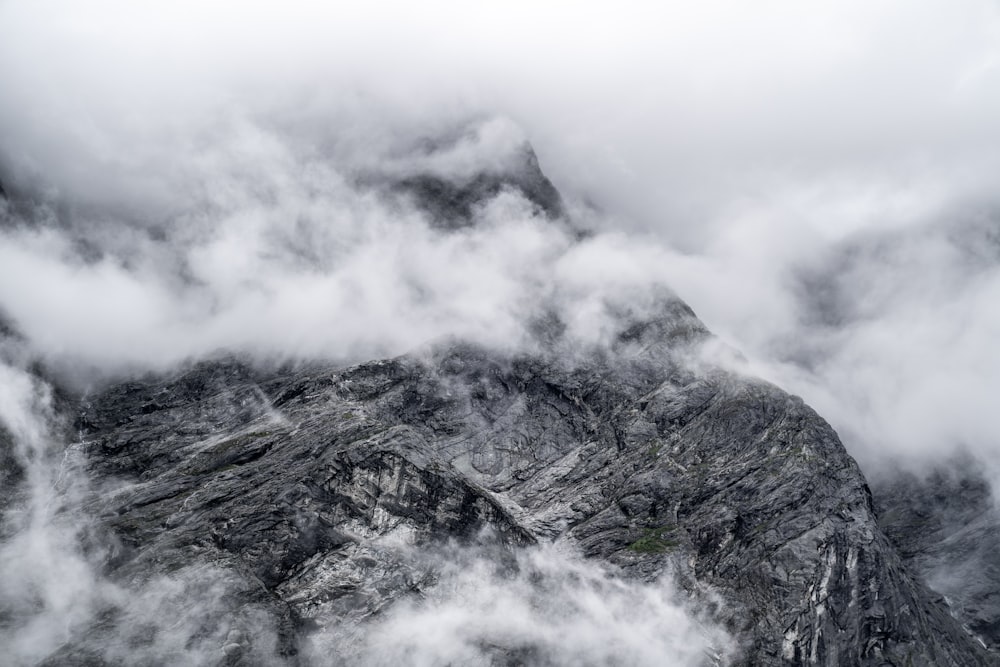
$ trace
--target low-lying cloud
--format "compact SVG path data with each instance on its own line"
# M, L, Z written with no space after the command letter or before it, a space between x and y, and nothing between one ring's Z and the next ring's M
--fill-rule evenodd
M220 566L195 563L122 581L104 575L110 546L88 535L96 526L87 498L106 489L91 488L76 446L60 443L51 389L20 366L18 347L6 339L0 371L0 424L24 477L19 496L0 522L0 567L0 641L11 666L99 661L111 664L215 665L242 658L254 664L293 664L279 653L277 635L279 621L266 606L237 602L257 585ZM395 559L425 573L419 594L410 591L365 622L337 621L305 634L294 664L324 665L335 655L339 664L369 667L404 664L425 666L506 664L616 666L673 665L694 667L727 665L738 653L738 644L706 610L720 603L708 590L697 592L698 599L680 591L667 573L651 584L625 579L621 573L582 558L563 544L508 550L486 541L487 545L416 545L405 542L373 543L370 547L392 551Z
M21 215L10 204L0 236L0 300L7 315L42 357L77 374L156 370L221 351L242 352L264 359L333 359L349 361L399 354L441 336L460 336L503 348L527 345L527 329L532 319L552 310L569 326L569 334L580 341L597 342L607 329L602 308L627 290L663 284L665 250L608 231L582 239L513 189L499 192L474 210L475 224L460 230L444 230L407 198L365 185L367 180L403 179L412 174L427 174L461 183L472 175L509 171L510 153L523 149L524 138L507 122L495 119L474 125L469 135L436 151L385 156L385 169L348 170L331 157L304 155L283 137L245 124L193 168L187 179L201 184L179 211L153 222L111 217L98 210L60 212L44 203Z
M936 464L968 450L1000 479L1000 422L990 400L997 395L1000 279L996 177L1000 162L1000 10L995 3L820 2L806 9L793 3L628 4L614 14L589 4L506 4L493 12L436 2L320 12L307 3L151 4L13 0L0 8L0 178L11 201L0 201L0 317L27 340L0 370L0 414L27 465L27 511L5 515L4 566L25 571L23 583L3 579L5 609L45 609L37 641L54 642L122 593L93 575L76 546L78 527L69 519L87 480L63 476L65 443L45 430L47 390L23 369L38 357L80 385L227 351L267 360L324 358L346 362L401 353L441 336L459 336L502 347L527 345L531 318L554 310L580 342L599 342L608 332L607 306L669 286L726 342L746 353L749 369L801 395L831 421L867 472ZM570 216L588 235L551 220L514 189L500 192L474 211L475 226L445 232L409 198L383 185L422 173L462 185L472 174L508 170L526 138L565 198ZM585 596L638 597L651 615L676 611L651 588L636 589L566 565L584 585L569 598L587 622L537 616L539 601L515 579L507 589L481 563L449 580L458 593L474 583L514 596L507 605L536 620L525 632L554 656L560 636L601 636ZM404 608L379 628L404 633L431 619L470 639L428 648L415 634L410 649L430 661L472 656L493 637L472 622L484 613L459 594ZM664 654L696 664L705 646L689 617ZM36 631L19 625L4 638L29 663ZM524 569L562 582L546 564L525 556ZM48 581L53 570L82 575ZM640 636L647 626L625 613Z
M995 260L984 260L974 228L995 228L1000 106L1000 11L994 3L823 2L806 10L788 2L751 7L723 0L700 4L630 5L612 13L591 5L529 7L513 2L492 13L446 3L391 3L377 10L319 11L306 3L143 6L108 0L86 8L58 1L5 3L0 12L0 176L8 189L40 206L49 224L4 230L0 305L47 354L99 368L160 367L219 346L269 355L333 355L344 359L392 353L445 332L510 341L520 336L520 320L575 251L561 232L542 224L515 196L494 203L482 215L496 222L453 238L434 234L413 210L399 210L355 188L359 174L424 169L452 178L502 162L519 126L578 215L600 208L588 225L607 234L587 243L595 274L609 279L630 262L607 260L604 244L644 256L634 264L656 284L666 279L716 331L756 362L756 369L816 403L862 459L940 459L963 447L995 458L998 426L982 404L997 376L992 351ZM482 118L508 118L429 158L418 140L448 136ZM841 302L876 304L858 318L816 320L815 303L833 290Z
M653 583L630 581L556 546L518 550L502 559L474 548L453 548L434 554L435 584L419 598L402 601L362 628L350 628L341 636L334 627L315 634L312 650L323 656L332 648L342 655L346 664L370 667L404 664L419 666L516 664L601 667L632 665L638 667L663 665L694 666L728 664L737 654L737 645L729 635L677 590L668 577Z

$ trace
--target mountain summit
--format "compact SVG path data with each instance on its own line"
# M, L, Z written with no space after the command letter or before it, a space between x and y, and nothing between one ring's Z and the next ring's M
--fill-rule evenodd
M996 660L950 616L946 604L912 576L877 522L867 481L830 426L803 401L768 383L731 371L706 352L715 340L687 305L673 295L652 295L655 307L635 312L626 303L606 304L615 317L606 342L590 345L566 338L557 314L539 320L530 349L502 350L459 340L441 340L402 356L348 366L316 364L264 369L234 356L204 361L181 371L122 382L57 402L90 483L80 503L89 525L82 548L112 592L100 596L92 621L45 657L44 665L205 664L231 665L398 664L397 648L409 650L446 621L429 615L413 636L397 631L380 648L371 631L404 611L420 619L443 594L486 595L486 586L462 589L461 571L486 567L501 584L520 588L535 607L563 599L553 587L561 573L533 569L521 555L556 548L567 561L600 568L594 580L568 564L570 588L594 585L604 596L635 595L624 606L642 610L650 591L669 582L679 609L693 610L691 664L778 665L988 665ZM424 153L433 169L401 168L392 188L413 200L445 229L460 229L486 200L513 189L553 219L564 215L561 200L529 147L515 150L516 164L455 176L462 141ZM623 633L610 637L602 652L573 657L563 645L484 613L451 635L464 652L423 658L428 665L462 660L491 665L647 664ZM0 622L16 625L25 601L3 600ZM12 437L4 437L1 461L13 467ZM584 614L583 602L546 615ZM491 601L464 600L475 609L490 609ZM12 484L26 484L24 476L5 475Z

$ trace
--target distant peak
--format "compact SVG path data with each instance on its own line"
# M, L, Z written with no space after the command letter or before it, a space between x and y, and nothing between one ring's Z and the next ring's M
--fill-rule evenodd
M458 228L471 225L475 208L506 190L515 190L549 219L563 217L564 209L560 194L541 169L536 153L520 128L507 119L494 118L433 138L423 138L403 154L388 160L380 169L379 180L388 180L391 189L412 199L417 206L427 212L436 226L447 228Z

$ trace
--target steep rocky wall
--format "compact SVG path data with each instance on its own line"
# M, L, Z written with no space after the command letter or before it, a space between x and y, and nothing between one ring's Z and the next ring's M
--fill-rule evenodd
M414 356L346 368L313 368L263 375L234 362L205 363L173 379L131 383L89 398L79 420L94 472L134 480L132 485L94 500L94 509L122 546L109 566L112 577L139 579L148 571L201 561L237 571L255 588L233 604L265 604L286 627L280 652L293 657L300 635L343 618L362 621L434 582L433 576L402 561L386 543L431 544L447 539L472 540L487 527L508 547L551 541L573 544L587 557L618 566L626 576L651 581L668 570L691 592L705 585L723 596L716 615L742 644L739 664L942 665L991 664L991 660L948 614L943 604L912 578L876 522L866 481L829 426L801 401L764 382L706 367L694 369L676 353L707 336L682 307L637 338L623 335L619 348L574 365L544 354L507 356L465 344L447 344Z

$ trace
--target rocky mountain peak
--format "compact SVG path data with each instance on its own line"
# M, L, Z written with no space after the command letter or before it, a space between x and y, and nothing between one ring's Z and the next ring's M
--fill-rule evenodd
M204 361L170 373L122 381L59 404L76 437L70 450L88 475L83 497L82 552L99 573L90 621L43 657L41 665L120 665L143 659L218 665L328 665L331 654L346 665L396 664L418 654L429 664L549 665L661 664L665 651L694 646L682 659L691 665L988 665L996 661L906 565L876 519L870 488L830 425L794 395L698 355L712 335L683 301L667 292L645 296L648 308L609 302L614 335L586 346L565 336L557 314L538 317L535 346L503 349L448 338L401 356L348 366L319 362L265 369L234 357ZM494 140L481 134L427 149L422 159L396 164L393 185L450 230L472 223L475 208L511 187L551 217L562 215L561 199L523 143L494 166L459 175L479 144ZM578 633L584 637L608 625L652 629L634 641L622 631L581 657L561 636L573 618L591 618L573 587L619 602ZM518 610L560 601L532 623L551 631L512 627L475 596L487 588ZM447 617L460 641L426 648L412 628L441 627ZM0 625L30 615L30 599L1 598ZM687 631L650 658L641 645L673 630L682 618ZM17 507L25 477L8 474L5 501ZM0 461L12 459L13 440L4 436ZM576 574L567 581L553 573L552 562ZM641 608L653 621L629 614Z

